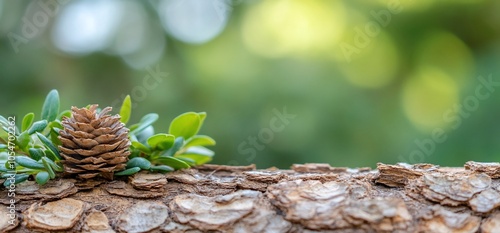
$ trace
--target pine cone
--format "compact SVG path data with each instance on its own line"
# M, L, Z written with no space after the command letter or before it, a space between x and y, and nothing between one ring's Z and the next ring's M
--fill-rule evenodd
M115 171L123 170L126 166L130 153L129 149L130 143L128 136L129 129L120 121L120 116L116 115L112 116L108 114L113 108L107 107L97 114L96 111L98 105L91 105L89 109L72 107L72 117L63 119L62 124L64 129L59 132L62 144L59 148L65 160L62 161L64 168L66 174L77 174L79 178L87 179L95 177L99 174L108 179L112 179Z

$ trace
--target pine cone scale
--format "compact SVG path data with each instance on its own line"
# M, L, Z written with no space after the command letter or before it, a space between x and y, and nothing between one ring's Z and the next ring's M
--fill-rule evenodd
M99 143L93 139L81 138L74 138L72 142L76 143L80 148L91 149L96 146L100 144Z

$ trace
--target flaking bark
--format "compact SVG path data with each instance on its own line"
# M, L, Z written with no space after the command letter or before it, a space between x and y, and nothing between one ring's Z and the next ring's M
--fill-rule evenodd
M157 174L139 173L134 176L114 181L61 179L51 181L41 188L33 182L25 182L16 188L16 199L17 220L15 226L9 225L7 216L9 203L8 190L1 190L0 221L0 231L23 232L309 232L476 232L500 232L500 164L469 162L462 168L442 168L429 164L408 165L402 164L394 165L378 164L376 171L368 168L352 169L331 167L325 164L294 165L291 170L255 170L254 166L228 166L208 165L167 174Z

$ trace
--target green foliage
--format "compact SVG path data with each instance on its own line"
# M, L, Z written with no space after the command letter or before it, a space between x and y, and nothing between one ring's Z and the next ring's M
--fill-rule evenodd
M42 109L42 114L41 112L42 119L44 119L48 121L54 121L59 113L60 104L59 97L57 90L54 90L50 91L46 98Z
M56 178L58 173L63 172L63 167L61 163L62 158L57 146L61 144L58 138L59 131L63 129L61 121L66 117L71 117L71 110L60 111L59 95L57 90L51 90L46 98L41 113L41 119L35 121L35 113L29 113L24 116L21 123L21 130L19 130L14 120L0 116L0 125L4 132L0 132L0 177L5 179L4 186L9 186L11 182L18 183L25 181L32 177L40 185L44 185L51 179ZM177 117L170 124L169 133L159 133L155 134L153 125L160 117L155 113L146 114L138 123L131 125L129 135L131 142L131 155L125 170L115 173L116 176L125 176L134 174L142 170L164 173L205 163L210 161L215 153L204 146L215 146L215 140L208 136L202 135L197 135L206 117L206 113L187 112ZM127 95L120 109L121 121L125 124L129 121L131 114L131 98ZM17 173L14 180L8 178L13 172ZM9 154L15 155L13 161L9 159Z
M62 127L60 118L68 112L59 113L60 104L58 90L51 90L47 96L43 105L41 113L41 120L35 121L35 113L29 113L24 116L21 123L21 130L18 129L15 121L11 121L0 115L0 121L4 132L0 136L0 154L7 154L15 155L14 162L8 161L8 157L0 156L0 164L5 165L0 171L1 176L8 176L9 172L16 171L15 183L19 183L27 180L30 176L34 176L34 180L41 185L45 184L50 179L56 178L56 172L63 172L60 162L61 158L58 150L54 142L57 141L58 132ZM5 186L9 186L12 180L7 179L4 183Z
M194 165L199 165L211 161L214 154L214 152L203 146L215 146L215 140L208 136L202 135L197 135L206 117L206 113L187 112L173 119L170 125L168 133L154 133L154 127L151 125L158 119L158 115L154 113L147 114L136 124L130 126L131 152L132 159L127 162L127 169L119 174L121 175L129 175L144 170L148 170L154 172L167 172L179 169L189 168ZM127 109L119 111L130 115L129 102L129 96L124 101L122 107ZM202 152L194 153L196 150Z
M127 95L123 102L123 103L120 110L121 122L125 124L127 124L130 118L131 113L131 109L132 105L130 96L128 95Z

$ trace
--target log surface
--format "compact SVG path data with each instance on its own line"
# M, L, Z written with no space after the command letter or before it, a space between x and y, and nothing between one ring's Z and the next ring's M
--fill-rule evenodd
M266 169L257 171L254 166L228 166L210 165L164 174L141 173L116 181L60 179L53 180L41 188L31 180L17 186L15 199L16 219L13 226L9 221L10 199L7 189L0 190L0 232L208 232L425 232L480 232L487 233L500 232L500 164L469 162L462 168L442 168L429 164L408 165L404 164L390 165L378 164L376 171L369 168L352 169L331 167L326 164L314 164L294 165L291 170Z

